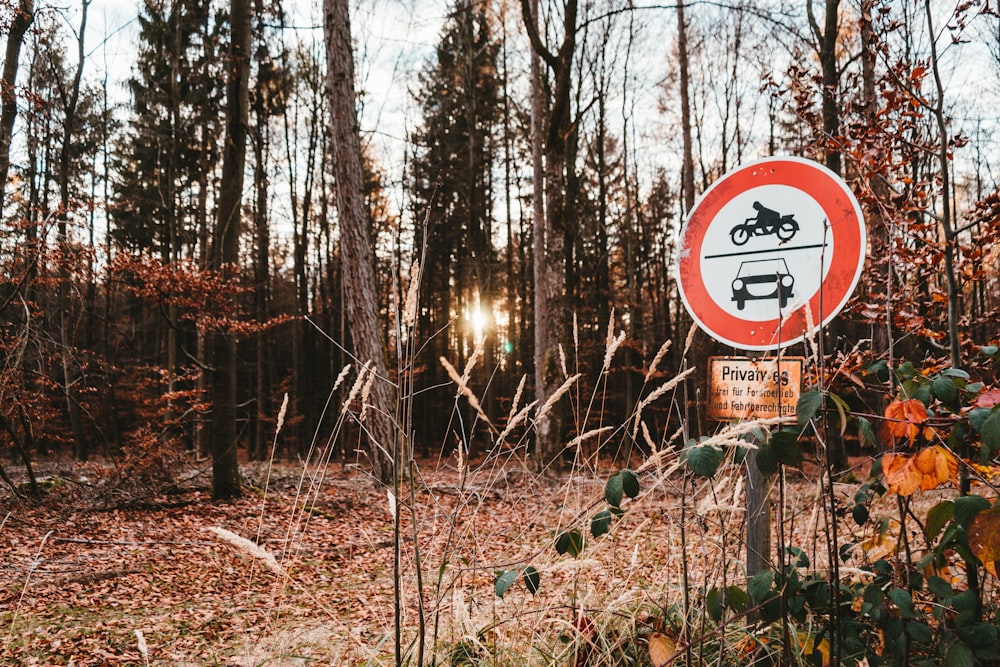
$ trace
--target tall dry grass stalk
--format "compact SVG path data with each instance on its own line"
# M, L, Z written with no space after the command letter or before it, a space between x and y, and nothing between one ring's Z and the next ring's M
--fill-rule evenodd
M149 663L149 649L143 632L139 629L134 629L134 634L136 638L137 646L139 652L143 659L144 664L148 667Z
M13 612L9 631L9 637L13 637L17 619L27 591L33 575L37 569L41 562L41 554L49 538L55 532L50 530L43 536L35 555L30 565L16 605Z
M442 366L446 371L449 377L456 385L456 398L459 396L465 396L471 406L483 422L492 428L492 424L483 410L478 398L468 385L469 377L477 359L477 355L481 352L481 348L477 347L476 351L472 356L466 366L465 372L461 376L451 363L445 357L440 357L439 360Z
M202 530L214 534L218 539L231 545L241 552L259 561L272 572L281 576L285 576L285 572L273 554L252 541L224 528L212 526Z

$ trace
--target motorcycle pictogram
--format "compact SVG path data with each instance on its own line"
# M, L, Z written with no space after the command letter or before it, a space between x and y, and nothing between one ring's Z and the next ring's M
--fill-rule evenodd
M789 241L795 235L799 228L799 224L794 218L794 214L782 215L776 211L765 207L760 202L754 201L753 208L757 211L757 215L746 219L744 223L739 224L729 232L734 245L742 246L753 236L765 236L774 234L783 242Z

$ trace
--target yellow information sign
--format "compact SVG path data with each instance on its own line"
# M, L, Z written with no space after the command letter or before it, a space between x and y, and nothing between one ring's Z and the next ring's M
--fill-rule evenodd
M797 402L801 392L802 374L805 357L783 357L779 359L752 359L745 357L709 357L709 385L707 418L716 421L726 421L781 417L794 421Z

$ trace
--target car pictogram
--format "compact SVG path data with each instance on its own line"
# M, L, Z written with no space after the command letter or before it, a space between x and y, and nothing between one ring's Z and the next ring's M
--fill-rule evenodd
M789 300L793 295L794 278L789 272L786 262L782 257L773 259L749 260L741 263L737 276L732 283L732 299L740 310L744 309L746 301L757 300L778 299L781 308L785 308Z

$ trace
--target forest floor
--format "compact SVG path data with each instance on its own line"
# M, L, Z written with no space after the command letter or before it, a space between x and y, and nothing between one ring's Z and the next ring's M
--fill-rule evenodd
M54 466L47 472L48 497L36 505L0 495L0 665L392 665L396 642L396 599L400 600L401 648L406 664L428 663L461 664L461 656L490 653L490 664L573 664L573 638L582 626L628 653L639 652L635 627L683 602L684 581L696 593L742 581L742 475L738 465L723 467L713 480L686 478L665 458L638 468L640 495L621 504L626 514L614 521L609 534L591 538L591 519L606 507L603 490L612 468L591 462L558 476L532 474L522 461L513 457L467 464L459 460L423 461L399 496L376 487L356 466L333 464L314 470L292 465L245 464L245 498L233 503L214 503L207 489L211 466L192 471L181 488L150 499L96 491L92 481L106 472L95 464ZM822 568L829 533L816 475L792 470L772 494L781 511L773 536L799 546ZM498 573L535 567L540 581L534 595L520 575L501 599L494 593ZM579 557L555 552L558 532L575 527L588 539ZM398 592L393 577L397 537L390 508L400 506ZM848 504L860 483L837 484L838 500ZM842 544L866 538L844 525L839 536ZM858 460L860 479L870 461Z

